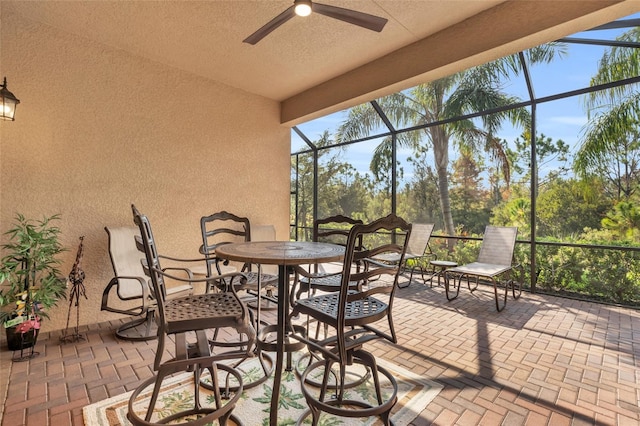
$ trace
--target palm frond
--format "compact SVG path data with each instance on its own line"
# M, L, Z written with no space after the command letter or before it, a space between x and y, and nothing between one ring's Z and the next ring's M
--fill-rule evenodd
M586 177L598 163L601 156L617 149L617 144L628 132L636 127L640 121L640 93L635 93L635 95L627 98L607 111L601 112L590 120L586 128L578 150L574 159L573 169L579 176Z
M336 141L339 143L345 141L355 140L369 135L371 131L376 130L379 126L384 124L379 115L370 103L366 103L354 107L349 110L348 118L340 125L336 133Z
M598 70L595 76L591 78L590 85L593 86L613 82L640 75L640 53L637 48L621 47L615 46L604 53L598 64ZM637 89L636 83L629 85L624 85L606 90L593 92L586 97L585 105L588 110L596 109L601 104L614 104ZM634 28L617 38L617 40L624 41L640 42L640 28Z

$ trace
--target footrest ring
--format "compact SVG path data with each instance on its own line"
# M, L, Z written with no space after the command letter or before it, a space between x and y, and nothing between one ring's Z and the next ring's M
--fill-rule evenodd
M267 338L271 334L275 336L278 330L277 325L268 325L261 328L256 337L256 344L260 350L270 352L277 352L277 341ZM284 352L293 352L302 350L306 347L305 343L295 339L291 339L287 336L285 336L284 347ZM301 335L306 336L306 331L305 327L298 325L293 325L292 328L295 333Z

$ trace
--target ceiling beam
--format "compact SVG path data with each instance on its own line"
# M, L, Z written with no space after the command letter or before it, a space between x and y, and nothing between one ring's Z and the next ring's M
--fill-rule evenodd
M371 62L284 100L281 104L281 123L291 126L426 82L547 42L632 14L640 9L640 2L629 0L589 0L583 1L565 0L561 1L507 1L468 19Z

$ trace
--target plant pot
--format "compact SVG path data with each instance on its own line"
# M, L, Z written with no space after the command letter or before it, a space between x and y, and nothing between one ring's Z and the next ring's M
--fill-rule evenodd
M35 346L39 332L39 328L33 328L23 333L16 331L17 327L15 326L5 328L6 334L7 339L8 349L14 351L21 350Z

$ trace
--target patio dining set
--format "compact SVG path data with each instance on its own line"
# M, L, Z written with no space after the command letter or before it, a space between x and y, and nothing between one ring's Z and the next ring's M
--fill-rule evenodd
M188 421L182 424L201 425L216 421L222 424L242 424L233 411L244 389L256 386L273 376L270 416L270 425L277 425L281 381L285 370L295 370L308 408L297 423L310 416L312 424L317 425L322 413L351 418L378 417L385 424L391 424L390 413L397 401L397 384L393 375L377 363L375 357L366 349L367 343L377 339L398 342L392 316L395 290L411 285L415 273L419 273L425 284L443 281L448 301L457 299L463 279L473 292L482 280L493 285L497 312L504 309L510 288L515 300L521 295L521 267L512 263L517 228L487 226L477 262L461 265L437 258L428 247L434 224L412 224L393 214L367 223L344 216L334 216L314 221L313 241L279 241L273 228L259 239L253 236L249 219L224 211L201 217L201 259L180 259L160 254L149 218L132 205L134 227L107 228L114 276L103 292L102 309L132 316L132 320L119 327L115 332L120 339L139 340L157 339L153 376L140 384L131 395L127 417L133 425L161 424L170 421ZM192 374L194 395L192 406L161 420L156 416L159 393L168 379L182 371ZM351 398L348 389L368 378L374 381L375 403L366 403ZM239 366L253 358L260 360L260 377L243 378ZM291 352L308 350L308 362L300 369L291 365ZM132 408L142 393L151 393L146 412L141 415ZM277 309L277 320L269 325L262 317L262 309ZM199 392L202 387L213 391L211 403L202 404ZM350 371L355 364L367 372L354 382ZM382 379L392 383L394 392L383 394L379 385ZM293 324L292 318L306 318L306 325ZM407 283L399 283L404 272L410 275ZM138 302L134 308L121 308L126 303ZM230 340L221 336L230 334L238 337ZM277 274L266 269L277 265ZM504 286L504 297L498 294Z

